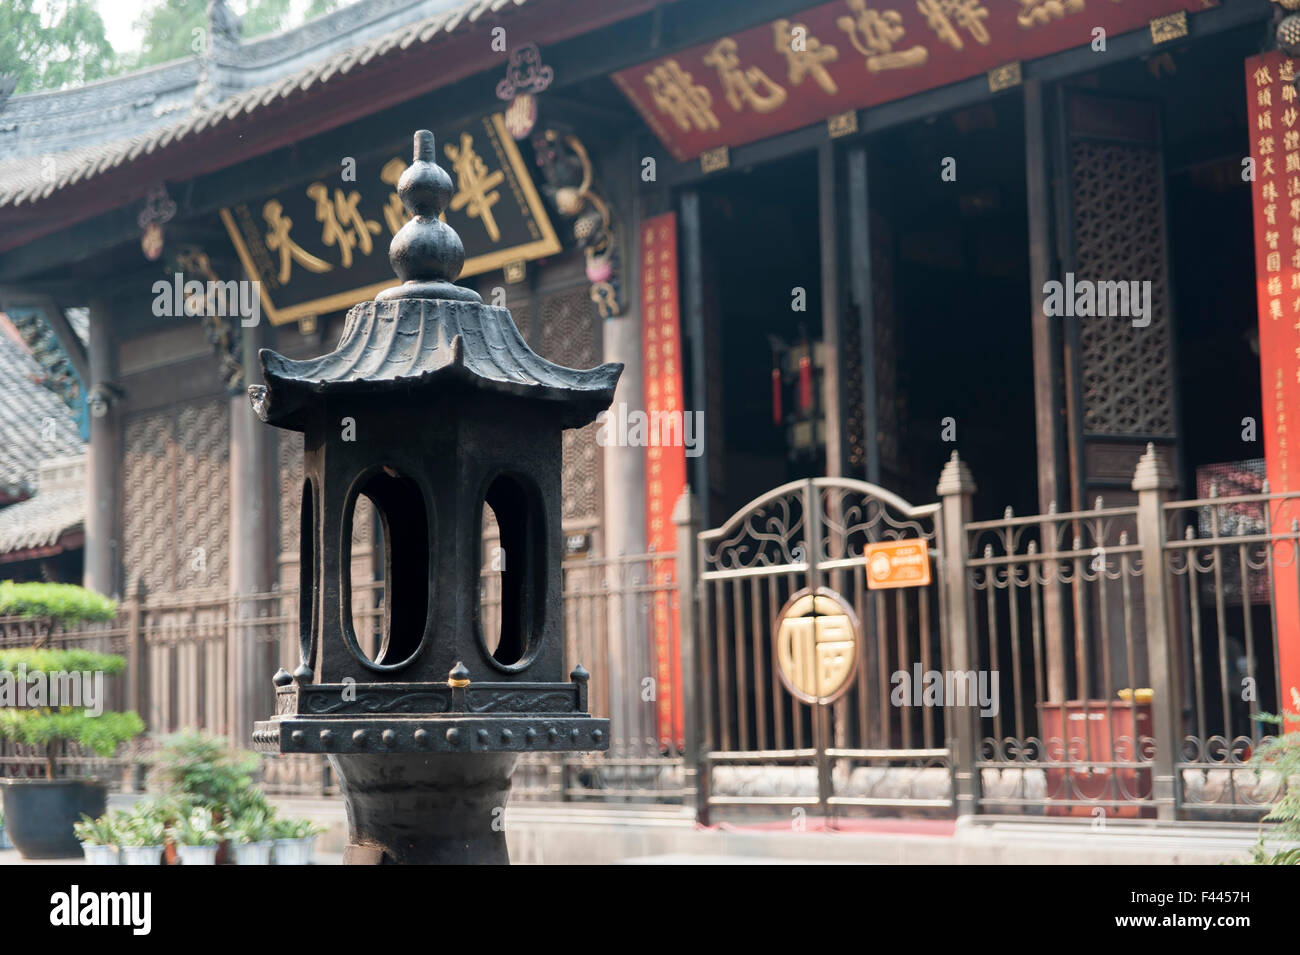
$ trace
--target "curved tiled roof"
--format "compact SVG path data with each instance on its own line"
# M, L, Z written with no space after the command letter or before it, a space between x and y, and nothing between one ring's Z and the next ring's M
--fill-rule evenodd
M84 456L49 460L41 465L38 492L33 497L0 510L0 555L19 555L26 551L55 546L65 535L84 529L86 502Z
M449 0L376 0L349 6L283 34L238 44L215 45L210 74L204 77L201 59L191 58L70 90L13 97L0 114L0 207L37 202L62 189L138 159L218 125L243 117L297 92L328 83L369 62L468 28L486 15L522 6L529 0L471 0L448 7ZM206 80L213 106L198 104Z
M557 366L533 352L519 333L508 310L467 301L415 298L362 303L350 309L339 346L327 355L304 361L293 361L265 348L260 353L266 386L251 386L248 391L261 420L299 431L305 424L303 411L319 395L329 393L355 394L390 390L435 389L466 386L507 394L569 403L570 409L561 416L568 428L585 424L610 403L623 365L614 362L584 371Z
M0 319L0 501L26 497L34 492L40 462L48 458L79 453L83 447L77 422L67 405L53 392L40 384L45 372L11 328L7 319Z

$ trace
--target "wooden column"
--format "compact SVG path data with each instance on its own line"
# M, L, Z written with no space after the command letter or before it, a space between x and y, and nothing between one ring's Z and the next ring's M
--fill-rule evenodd
M641 680L654 674L649 615L641 611L640 596L623 588L620 596L607 602L606 613L610 713L612 732L611 755L642 755L647 740L655 737L655 706L641 699ZM640 280L640 202L633 194L615 202L614 213L619 235L623 300L622 315L603 320L603 361L625 363L609 415L616 419L620 402L632 409L644 409ZM603 448L603 554L607 557L642 554L647 548L645 504L645 448L611 445ZM649 569L645 564L613 568L614 579L626 584Z
M841 286L839 260L839 218L840 194L836 173L835 151L833 141L825 140L818 147L818 191L821 276L822 334L825 351L824 384L824 400L826 431L826 451L825 472L827 476L845 476L848 464L843 356L840 341Z
M87 452L87 496L83 583L87 588L106 595L120 595L120 555L118 522L122 469L120 433L120 411L116 402L110 402L105 415L90 417L90 442ZM89 390L111 386L116 377L116 338L112 329L113 313L108 299L96 298L89 303L88 350Z
M231 602L228 656L230 668L228 721L234 744L247 747L251 734L253 720L267 718L260 710L270 703L271 651L255 623L259 608L270 610L269 605L242 599L246 595L269 592L273 577L272 536L278 523L278 510L273 507L270 489L272 480L270 447L271 431L257 419L245 392L230 397L230 494L229 521ZM257 355L262 327L240 328L242 359L246 383L255 384L261 381Z
M941 497L944 556L939 584L945 592L944 612L948 621L943 650L945 669L958 672L975 671L979 658L975 645L973 593L968 583L966 561L967 540L965 526L971 520L972 498L977 489L968 467L954 449L940 476L936 492ZM978 709L970 707L946 707L945 714L949 745L952 750L955 812L960 817L974 814L978 808L980 778L975 766L980 746L981 726Z
M875 322L872 286L868 159L865 146L855 145L847 154L847 190L849 221L849 264L850 288L859 323L860 361L862 379L864 462L865 477L868 482L879 483L881 478L879 446L875 344Z
M1058 369L1059 329L1045 311L1044 285L1055 277L1056 254L1052 238L1049 180L1049 144L1047 138L1041 80L1032 78L1024 84L1025 133L1032 348L1033 356L1036 451L1039 513L1047 513L1062 504L1064 448L1061 414L1063 394ZM1048 701L1059 702L1066 698L1063 602L1060 583L1052 576L1044 590L1045 648ZM1042 552L1057 550L1057 524L1043 524L1040 532Z
M692 367L691 382L691 410L702 412L705 426L699 437L699 454L694 460L694 471L691 479L699 504L702 526L708 528L710 515L709 462L712 451L707 440L711 430L709 420L711 409L707 407L706 346L703 281L701 212L699 193L690 189L680 196L680 222L683 329L688 336Z
M1182 739L1179 675L1183 672L1180 642L1171 624L1171 608L1167 600L1169 576L1165 568L1165 506L1177 484L1165 458L1158 454L1154 444L1148 443L1134 474L1132 488L1138 495L1137 531L1144 568L1142 578L1146 646L1153 699L1152 716L1155 750L1152 795L1160 819L1176 819L1179 797L1178 761Z

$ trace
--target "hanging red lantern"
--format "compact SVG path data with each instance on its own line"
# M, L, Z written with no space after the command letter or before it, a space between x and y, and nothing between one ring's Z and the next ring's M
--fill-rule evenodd
M773 367L771 374L772 402L772 420L774 425L779 427L782 423L782 389L781 372L779 367Z
M800 410L805 413L810 412L813 406L812 364L810 355L806 352L799 358L799 390Z

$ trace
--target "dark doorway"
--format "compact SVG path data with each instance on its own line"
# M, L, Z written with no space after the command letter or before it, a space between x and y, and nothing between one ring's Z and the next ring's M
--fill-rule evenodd
M892 314L878 314L878 323L892 324L896 385L893 397L881 393L881 429L896 428L898 491L918 504L933 500L940 471L954 449L968 462L979 489L975 501L976 516L996 516L1008 505L1023 514L1037 510L1036 459L1022 104L1018 96L1004 96L967 109L918 121L871 139L871 199L885 220L884 229L873 223L873 241L887 242L893 267L879 280L892 282Z
M708 392L705 404L709 454L710 517L719 522L758 495L784 482L825 473L825 433L821 368L824 355L822 343L816 155L807 153L733 173L703 186L700 193L705 311L708 321L705 364Z

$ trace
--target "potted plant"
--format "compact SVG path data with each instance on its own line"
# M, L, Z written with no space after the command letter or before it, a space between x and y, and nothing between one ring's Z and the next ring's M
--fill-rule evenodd
M13 848L8 839L4 823L4 815L2 811L0 811L0 850L4 850Z
M273 810L267 805L247 807L237 814L230 827L229 832L234 848L236 865L271 865Z
M310 820L298 818L274 819L271 824L271 832L274 839L276 865L308 865L312 863L315 839L324 829Z
M162 859L166 830L165 818L156 805L143 801L135 806L118 825L118 835L122 865L159 865Z
M213 812L210 808L200 805L194 807L168 830L170 839L177 847L180 865L216 865L218 849L224 838L224 825L215 820Z
M0 616L44 621L43 632L32 647L0 650L0 738L38 748L45 758L45 779L0 779L9 837L25 858L67 858L80 856L82 851L72 825L84 815L97 819L105 811L108 786L100 779L60 778L58 761L69 743L103 757L112 756L121 744L144 731L138 714L96 710L85 693L75 694L71 705L63 702L68 688L102 688L102 675L118 674L126 667L123 657L79 649L55 650L46 647L55 626L114 620L117 608L113 601L74 585L43 583L0 582Z
M190 807L203 806L212 811L214 823L224 828L243 808L266 803L251 779L258 763L257 755L231 748L225 739L189 729L163 738L155 755L153 781L156 787ZM217 859L218 864L226 862L227 846L223 841ZM178 848L168 846L168 862L174 861Z
M112 816L105 814L95 819L84 815L74 826L74 831L82 845L87 865L119 865L118 837Z

